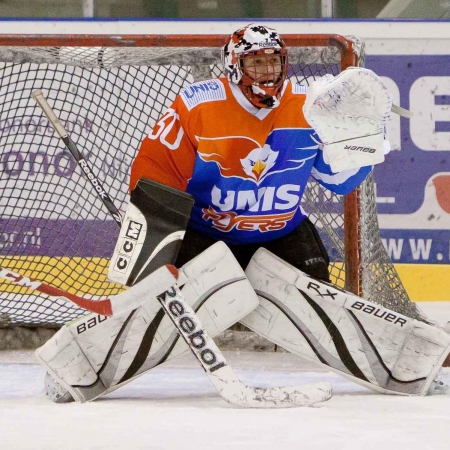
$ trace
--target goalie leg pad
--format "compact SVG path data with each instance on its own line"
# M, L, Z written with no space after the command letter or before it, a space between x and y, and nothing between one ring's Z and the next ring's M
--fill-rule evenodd
M180 338L172 322L166 315L156 299L152 299L140 308L118 316L107 317L91 314L66 325L43 346L37 350L36 355L55 380L71 393L75 400L83 402L93 400L114 390L162 363L185 352L188 348L184 341ZM226 245L219 241L180 269L180 281L185 298L197 313L208 333L213 336L225 330L245 316L258 305L258 299L245 274Z
M450 336L442 330L394 312L323 282L311 278L264 249L260 249L254 256L245 273L260 298L260 305L240 322L259 334L301 357L320 363L360 384L379 392L404 395L426 395L450 350Z

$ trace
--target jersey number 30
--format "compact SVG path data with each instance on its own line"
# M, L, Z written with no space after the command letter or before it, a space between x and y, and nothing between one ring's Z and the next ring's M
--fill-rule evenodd
M179 120L179 115L173 109L169 108L165 114L158 121L152 131L148 136L150 139L155 140L159 138L161 143L171 150L176 150L180 145L181 140L184 134L184 131Z

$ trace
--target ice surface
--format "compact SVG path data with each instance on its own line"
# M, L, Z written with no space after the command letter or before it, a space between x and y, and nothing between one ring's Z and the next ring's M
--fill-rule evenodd
M52 404L42 394L44 370L35 362L32 352L0 352L0 449L74 449L229 450L376 450L450 450L450 396L442 395L422 398L391 396L376 394L345 379L320 368L304 362L294 355L286 353L263 353L225 352L226 357L244 383L255 386L297 385L320 381L331 381L334 387L334 396L329 402L313 407L277 410L259 410L241 409L228 405L215 391L207 378L190 354L163 365L106 397L89 404ZM450 303L424 304L423 309L439 321L446 322L446 317L450 317ZM443 379L450 384L450 372L447 368Z

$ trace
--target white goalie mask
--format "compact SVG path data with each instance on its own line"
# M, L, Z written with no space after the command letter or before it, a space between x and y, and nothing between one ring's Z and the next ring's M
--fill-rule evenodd
M227 43L223 46L221 54L224 71L229 81L237 85L252 104L260 108L274 108L278 106L284 82L287 76L287 53L286 44L276 30L263 25L255 24L250 24L245 27L234 32Z

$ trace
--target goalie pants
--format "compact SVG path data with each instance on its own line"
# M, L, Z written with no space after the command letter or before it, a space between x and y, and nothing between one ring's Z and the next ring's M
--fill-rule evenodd
M317 279L330 282L328 267L329 263L329 257L318 232L310 220L306 217L295 230L287 235L267 242L239 245L227 244L235 257L244 270L250 261L254 253L261 247L266 249L288 263L305 273ZM176 266L181 267L196 256L203 252L217 241L209 236L190 227L188 227L179 252L177 257Z

